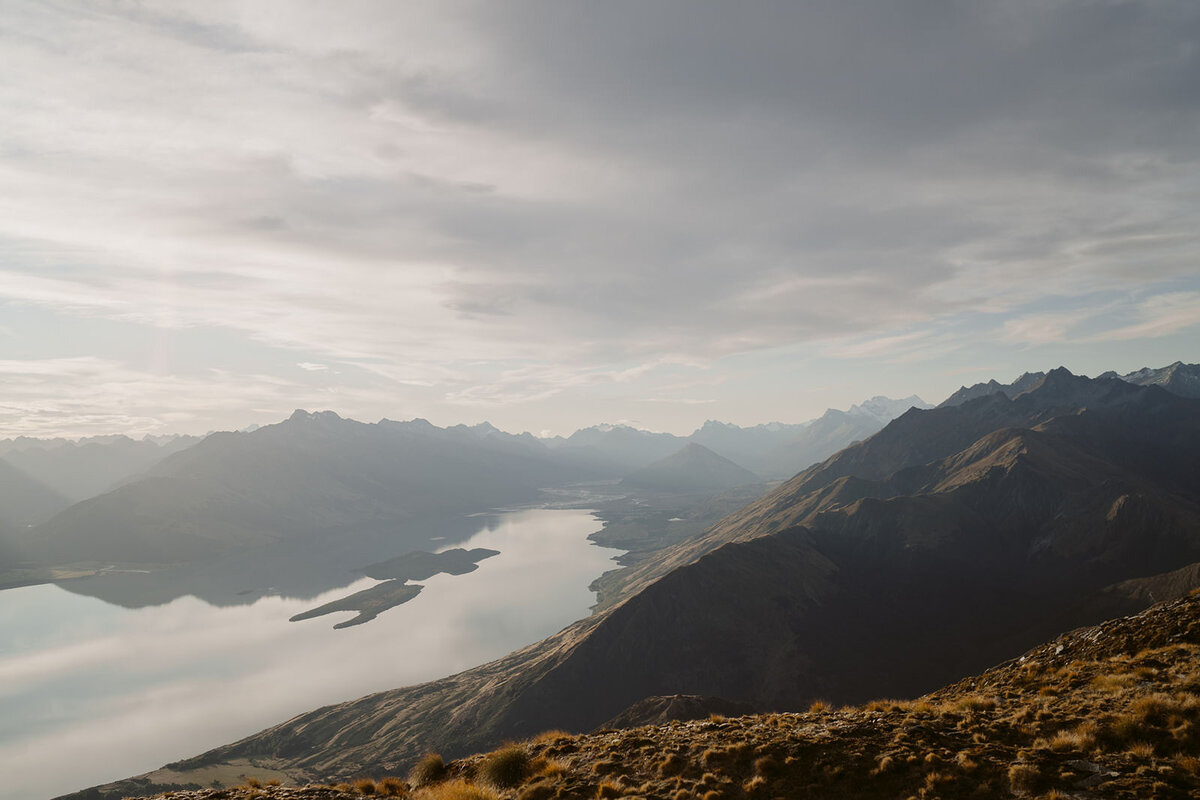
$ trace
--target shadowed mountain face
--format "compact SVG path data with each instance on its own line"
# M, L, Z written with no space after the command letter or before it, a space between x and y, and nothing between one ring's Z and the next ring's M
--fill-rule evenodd
M675 493L700 492L713 492L760 482L758 476L701 445L691 442L675 453L630 474L621 481L621 486L649 491Z
M1163 368L1144 368L1122 375L1110 370L1096 377L1100 380L1118 379L1139 386L1157 386L1181 397L1200 398L1200 365L1189 365L1178 361ZM938 406L943 407L960 405L966 401L994 394L1001 393L1012 399L1036 386L1046 375L1042 372L1030 373L1026 372L1010 384L1001 384L994 380L967 387L962 387Z
M684 695L646 698L595 733L577 735L554 732L445 764L446 782L425 787L418 796L561 798L617 797L620 787L633 787L646 800L672 800L716 794L722 797L849 798L860 800L930 797L1008 800L1014 796L1143 798L1186 800L1200 796L1200 777L1195 766L1200 714L1200 596L1193 595L1156 605L1136 615L1066 632L1004 663L914 700L882 699L837 709L821 703L799 713L753 714L726 700ZM313 786L291 789L268 787L188 791L188 800L248 800L252 798L355 800L363 795L348 787ZM89 795L94 800L161 791L191 775L167 768L135 781L123 781ZM264 774L264 765L247 759L226 767L228 774ZM499 779L508 787L502 796L494 787ZM520 768L550 762L554 769ZM518 764L503 774L496 765Z
M403 765L426 749L459 754L555 727L586 731L646 697L679 694L719 696L765 709L798 709L818 697L842 704L880 696L914 696L1012 656L1069 626L1097 621L1116 604L1129 610L1192 588L1200 555L1200 402L1118 380L1088 380L1059 368L1013 399L1000 392L930 411L910 410L878 434L814 466L715 526L708 533L635 568L635 594L625 602L507 658L430 684L387 692L313 712L178 767L251 758L307 775L345 775Z

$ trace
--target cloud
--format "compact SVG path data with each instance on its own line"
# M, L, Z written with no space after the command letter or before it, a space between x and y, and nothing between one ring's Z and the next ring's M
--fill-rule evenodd
M1137 322L1106 331L1090 337L1090 341L1104 342L1163 337L1200 325L1200 292L1175 292L1154 296L1138 304L1136 308Z
M0 298L76 318L116 319L147 326L225 331L295 353L287 362L351 364L412 387L435 387L448 401L526 402L560 395L559 369L516 380L506 374L514 363L575 364L581 376L680 353L700 361L840 339L861 344L921 330L933 337L967 316L1021 313L1045 300L1195 282L1197 143L1188 133L1200 120L1196 72L1200 12L1188 2L1116 3L760 3L753 14L711 3L563 5L451 2L428 7L357 1L336 9L301 0L278 7L234 1L111 6L14 2L0 23L7 77L0 94L7 121L0 138ZM1013 325L1010 342L1061 334Z

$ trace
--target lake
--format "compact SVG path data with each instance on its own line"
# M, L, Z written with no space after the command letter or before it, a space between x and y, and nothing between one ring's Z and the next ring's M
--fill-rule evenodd
M436 679L494 659L546 636L587 615L595 599L587 584L611 567L615 550L599 548L585 538L602 526L590 511L538 508L479 517L477 533L444 546L497 549L501 554L479 562L477 571L459 576L440 574L419 582L425 588L417 597L362 625L334 631L332 625L356 616L352 611L289 623L290 616L379 583L367 577L313 597L257 596L240 604L214 605L190 595L140 608L121 607L50 584L0 591L0 784L0 800L35 800L138 774L243 737L302 712L369 693Z

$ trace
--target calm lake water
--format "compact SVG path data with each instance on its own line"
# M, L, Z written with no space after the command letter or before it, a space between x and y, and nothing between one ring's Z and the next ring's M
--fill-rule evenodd
M455 547L499 549L500 555L479 562L477 571L461 576L437 575L421 582L422 594L366 624L334 631L332 625L355 615L346 611L292 624L290 616L378 583L368 578L306 600L268 595L243 605L217 607L188 595L159 606L128 609L49 585L0 591L0 776L0 800L37 800L143 772L239 738L318 706L441 677L492 660L540 639L587 615L595 598L586 586L612 565L614 550L597 547L585 538L602 527L590 511L533 509L480 518L480 531Z

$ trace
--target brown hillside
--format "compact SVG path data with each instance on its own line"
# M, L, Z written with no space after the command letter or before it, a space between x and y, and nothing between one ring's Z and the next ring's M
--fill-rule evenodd
M218 800L255 797L354 798L391 791L419 800L643 797L682 800L686 798L1011 798L1186 798L1200 795L1200 596L1194 595L1131 616L1067 633L1011 661L913 701L882 700L837 709L818 702L805 713L721 717L573 736L554 732L492 752L449 763L443 774L427 775L424 787L363 781L358 789L275 788L174 792L161 796L173 800Z

